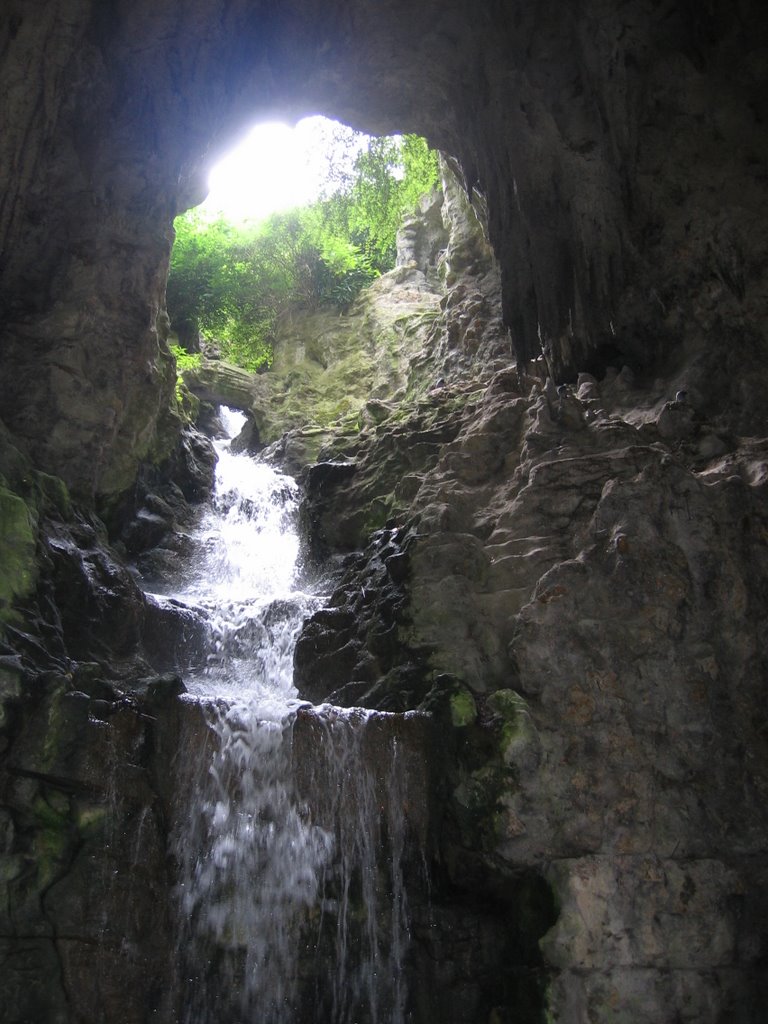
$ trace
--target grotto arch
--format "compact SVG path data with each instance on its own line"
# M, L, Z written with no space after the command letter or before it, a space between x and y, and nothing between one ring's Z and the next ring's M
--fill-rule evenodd
M163 448L163 411L172 373L159 345L156 320L161 304L174 214L200 200L204 167L254 116L296 117L319 110L376 134L409 128L460 160L470 185L478 184L488 199L490 234L501 265L505 316L518 357L527 360L544 348L556 377L576 370L605 340L627 346L640 363L677 349L687 336L685 318L669 322L680 271L668 254L684 243L702 288L714 261L725 280L751 274L747 266L728 266L751 248L762 211L751 186L750 155L734 141L759 115L759 73L749 71L748 55L760 45L761 14L728 22L714 13L690 15L671 3L627 19L596 4L491 4L470 12L464 3L383 4L362 8L297 0L275 11L239 0L222 13L211 3L187 13L175 2L78 6L61 0L37 23L18 1L7 14L3 88L11 99L3 141L2 276L4 358L0 371L6 421L39 462L85 496L114 494L128 486L138 460ZM680 184L679 161L694 151L700 106L712 94L735 121L711 146L698 179ZM731 56L744 53L742 76L730 75ZM675 146L668 145L671 106L675 106ZM696 210L698 226L691 235L685 212ZM46 47L57 50L56 69L46 63ZM669 182L670 200L655 182ZM728 288L719 302L736 300Z

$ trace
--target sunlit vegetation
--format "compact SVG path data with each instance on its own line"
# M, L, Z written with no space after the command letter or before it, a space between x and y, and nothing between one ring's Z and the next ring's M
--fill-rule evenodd
M407 136L371 138L357 155L350 170L339 170L332 184L333 192L309 205L274 215L257 224L236 225L224 219L209 221L193 210L177 218L167 299L171 322L184 346L200 332L216 341L226 359L253 370L271 363L278 320L288 309L330 307L345 309L368 282L395 265L395 236L404 214L439 183L437 155L421 137Z

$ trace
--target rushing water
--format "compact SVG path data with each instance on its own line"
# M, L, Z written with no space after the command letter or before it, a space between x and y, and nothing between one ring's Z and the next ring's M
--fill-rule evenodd
M409 830L404 764L394 717L327 707L314 709L298 700L292 679L293 650L303 621L323 600L300 580L296 518L298 491L294 481L245 455L231 454L228 441L219 441L215 497L193 538L195 555L179 577L164 589L174 600L203 611L211 627L205 668L186 678L189 726L182 730L179 775L187 789L186 807L180 797L172 851L178 866L179 951L183 966L183 1021L188 1024L294 1024L319 1020L333 1024L403 1024L407 1019L404 963L410 930L402 863ZM230 437L239 429L238 415L221 410Z

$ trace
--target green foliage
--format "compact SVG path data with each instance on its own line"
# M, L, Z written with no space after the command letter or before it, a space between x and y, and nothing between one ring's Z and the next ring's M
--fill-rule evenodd
M167 303L172 322L181 337L203 330L221 343L226 357L254 369L270 359L271 351L268 337L274 317L264 285L275 283L261 281L264 260L254 260L251 234L222 219L208 223L192 210L175 220L176 240L173 248L167 294Z
M337 175L337 191L321 204L323 218L329 230L348 239L365 253L371 265L382 273L394 267L396 252L396 234L405 213L415 208L422 196L439 186L438 152L430 149L425 139L414 135L399 136L372 138L354 160L352 173Z
M184 370L196 369L201 365L202 357L199 353L190 353L180 345L170 344L169 349L176 362L176 373L175 396L182 414L186 419L191 419L194 412L194 405L196 401L184 384L183 375Z
M201 364L202 358L199 353L191 353L186 350L180 345L171 344L169 348L176 361L177 370L181 373L186 370L199 368Z
M389 138L371 138L353 162L353 171L336 174L335 193L306 207L273 216L258 224L238 227L224 220L205 221L194 210L177 218L166 304L173 324L181 338L201 330L218 341L224 357L251 371L270 364L277 323L281 315L290 308L330 305L343 310L348 307L363 286L394 265L396 233L405 211L438 184L437 154L415 135Z

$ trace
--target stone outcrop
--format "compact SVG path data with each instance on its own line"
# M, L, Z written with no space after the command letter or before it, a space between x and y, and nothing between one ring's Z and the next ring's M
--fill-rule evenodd
M580 1021L587 1005L597 1021L619 1013L634 1021L759 1019L763 998L765 872L759 850L765 833L766 767L758 708L765 687L762 535L766 528L767 445L764 439L738 438L680 377L638 381L629 368L612 369L600 380L585 372L572 387L494 364L489 352L474 360L472 340L487 322L480 303L474 320L455 298L477 290L488 304L488 263L477 262L452 284L433 329L431 353L467 338L453 352L454 371L441 385L400 404L397 416L335 440L308 473L305 515L311 549L320 556L345 555L329 607L309 619L296 651L297 684L310 699L395 710L428 709L444 726L446 761L440 770L445 785L440 852L449 885L475 897L496 887L509 892L509 917L522 913L527 891L509 882L516 871L527 870L537 896L541 962L528 953L513 961L523 977L549 975L548 994L537 1004L569 1021ZM553 891L559 912L547 911L546 891ZM445 891L436 884L433 897L439 906Z
M313 699L371 703L389 709L451 705L467 750L486 743L494 722L502 755L495 773L488 758L469 769L454 766L442 856L456 856L456 884L462 884L466 851L478 847L488 873L536 864L558 894L559 918L542 943L547 962L558 971L550 1002L566 1020L578 1020L585 1004L603 1021L619 1009L634 1021L667 1021L668 1007L691 1006L682 1019L752 1019L760 998L765 881L761 856L767 776L760 756L763 740L755 710L764 691L762 557L768 447L753 443L710 458L712 427L699 418L689 438L669 444L660 436L675 403L660 401L637 423L637 407L648 399L616 376L599 383L589 376L565 396L537 382L523 395L509 371L488 378L455 416L455 436L439 445L398 528L377 536L343 575L330 609L311 619L297 651L297 669ZM315 523L348 522L368 500L352 474L322 494Z
M219 359L213 360L206 359L200 366L184 372L184 382L191 392L202 401L214 405L225 405L249 413L255 404L265 404L264 388L261 377Z

